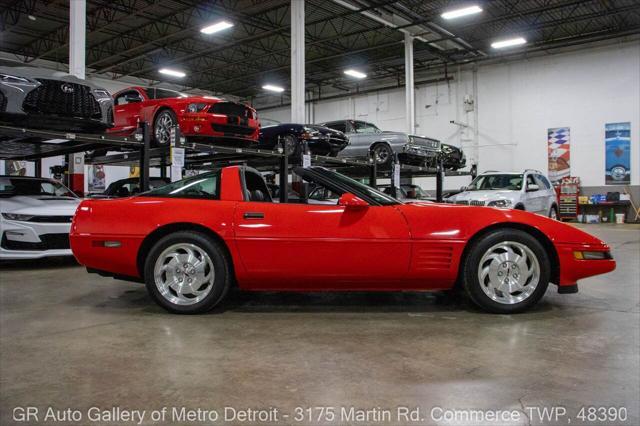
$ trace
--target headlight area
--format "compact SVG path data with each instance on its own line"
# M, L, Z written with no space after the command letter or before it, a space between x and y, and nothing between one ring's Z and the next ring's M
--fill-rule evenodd
M0 73L0 82L9 85L26 85L33 86L38 84L38 82L25 77L16 76L8 74Z
M189 103L186 108L186 112L191 113L198 113L203 111L207 108L208 104L204 103Z
M608 251L573 251L574 258L578 260L608 260L613 259L612 254Z
M487 206L491 207L506 208L510 208L512 204L512 201L507 199L503 199L499 200L496 200L488 202Z
M2 213L2 216L4 219L16 221L30 221L33 217L33 215L16 214L10 213Z
M107 99L111 98L111 95L106 90L102 89L94 89L93 94L94 92L94 96L98 99Z

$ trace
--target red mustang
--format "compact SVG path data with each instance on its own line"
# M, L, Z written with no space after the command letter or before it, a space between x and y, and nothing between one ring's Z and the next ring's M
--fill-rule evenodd
M429 203L404 204L374 189L342 175L321 167L299 168L294 172L316 187L324 188L324 199L314 198L305 203L279 203L272 201L268 188L259 172L244 166L233 166L185 179L131 198L112 200L86 200L79 206L72 225L70 240L74 255L89 271L122 279L145 282L150 295L164 308L175 313L203 313L219 303L233 284L244 290L353 291L448 290L460 285L477 305L491 312L512 313L531 307L543 296L550 282L556 284L560 293L577 292L577 280L611 271L616 267L608 246L596 238L569 225L523 211Z
M169 144L171 127L178 124L182 133L187 137L208 140L215 137L218 142L233 141L244 144L257 144L260 124L255 109L246 105L208 96L193 96L170 90L158 88L130 87L114 94L114 127L108 130L109 133L128 135L136 130L138 121L145 121L153 125L153 142L157 147Z

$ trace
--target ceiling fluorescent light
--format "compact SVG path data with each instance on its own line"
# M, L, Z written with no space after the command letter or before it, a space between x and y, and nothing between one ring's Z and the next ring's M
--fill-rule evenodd
M344 74L360 79L363 79L367 77L367 75L366 74L356 70L350 69L344 71Z
M200 30L201 33L208 34L212 34L230 28L234 26L234 24L226 21L221 21L214 24L205 27Z
M491 45L492 48L497 49L505 48L524 44L527 42L524 38L520 37L493 42Z
M283 93L285 89L282 87L274 85L268 84L264 85L261 87L265 90L281 93L282 91Z
M458 9L457 9L442 13L441 16L444 19L453 19L469 15L476 14L482 12L482 8L476 5Z
M171 76L176 77L182 78L186 76L186 73L176 70L165 68L159 69L159 73Z

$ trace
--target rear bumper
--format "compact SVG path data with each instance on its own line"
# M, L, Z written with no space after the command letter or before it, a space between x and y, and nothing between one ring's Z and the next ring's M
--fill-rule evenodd
M559 282L557 283L559 287L569 287L577 285L578 280L585 278L610 272L616 268L616 263L614 259L591 260L582 260L575 257L574 252L586 251L601 252L610 252L610 248L605 245L573 244L556 244L560 269Z

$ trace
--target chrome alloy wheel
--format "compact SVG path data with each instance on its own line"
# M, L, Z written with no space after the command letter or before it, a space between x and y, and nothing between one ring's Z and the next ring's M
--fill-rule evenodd
M206 251L194 244L188 243L179 243L166 248L157 258L154 268L154 281L159 292L169 302L176 305L193 305L204 299L212 290L215 278L215 270L212 260Z
M380 165L385 164L390 161L391 154L390 150L386 145L380 144L381 145L377 145L374 149L374 156L376 163Z
M168 145L170 141L170 136L171 128L174 126L173 119L170 113L165 111L161 113L156 120L154 131L155 139L159 145Z
M534 292L539 283L541 270L539 262L532 250L522 243L511 241L504 241L493 246L485 252L479 264L478 271L478 276L481 288L487 296L498 303L512 305L528 299Z

